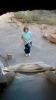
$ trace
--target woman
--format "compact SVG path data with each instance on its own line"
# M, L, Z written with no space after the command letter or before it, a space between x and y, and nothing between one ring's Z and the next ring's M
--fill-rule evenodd
M26 25L23 29L23 31L21 35L21 39L23 40L24 44L24 51L26 56L30 56L30 48L32 45L32 39L31 41L32 34L30 30L29 32L29 29Z

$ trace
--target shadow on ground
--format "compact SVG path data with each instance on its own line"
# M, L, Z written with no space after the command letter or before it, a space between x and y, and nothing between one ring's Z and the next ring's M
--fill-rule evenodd
M28 75L19 74L22 75L20 77L16 77L13 82L10 83L10 84L6 89L4 93L0 94L0 100L13 100L11 99L16 100L56 100L56 85L51 83L51 82L44 77L43 76L42 74Z

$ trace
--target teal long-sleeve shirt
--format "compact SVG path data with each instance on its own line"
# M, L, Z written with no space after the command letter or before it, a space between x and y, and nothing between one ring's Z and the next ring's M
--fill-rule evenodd
M22 31L21 38L25 38L23 39L28 40L30 39L32 35L31 31L26 32L28 33L23 32Z

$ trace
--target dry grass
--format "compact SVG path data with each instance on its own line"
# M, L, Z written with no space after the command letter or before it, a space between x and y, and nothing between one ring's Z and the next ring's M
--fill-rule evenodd
M15 12L14 14L15 18L20 19L21 19L21 22L26 23L26 22L29 23L35 22L39 24L43 24L56 25L56 18L55 17L51 17L51 18L47 16L40 16L39 14L31 13L27 13L26 15L24 14L20 11L19 12Z

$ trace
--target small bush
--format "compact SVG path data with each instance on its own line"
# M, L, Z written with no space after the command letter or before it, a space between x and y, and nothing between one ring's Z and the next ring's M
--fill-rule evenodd
M56 25L56 18L54 17L49 18L51 17L44 17L44 22L47 24L52 25Z
M15 18L22 19L23 18L23 14L20 12L15 12L14 14Z
M32 14L32 20L35 21L39 21L40 19L40 15L34 14Z
M56 10L51 10L52 13L56 14Z
M49 18L48 21L49 24L52 25L56 25L56 18Z
M28 23L31 23L32 21L32 14L27 14L24 18L26 19Z

